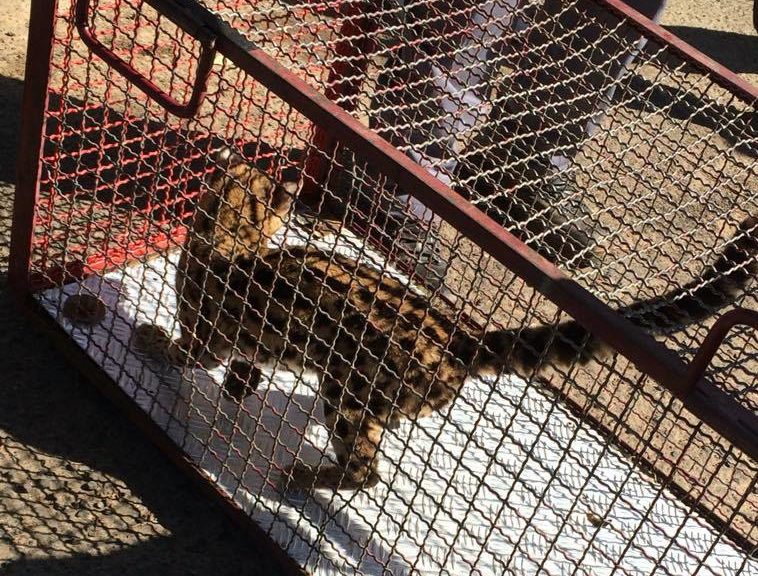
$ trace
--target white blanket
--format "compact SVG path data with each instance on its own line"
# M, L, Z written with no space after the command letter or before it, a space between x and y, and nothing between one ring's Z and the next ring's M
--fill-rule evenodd
M423 575L431 576L565 574L659 574L689 575L695 573L758 575L758 560L749 558L651 478L635 468L620 452L546 393L513 376L495 380L471 379L452 408L414 426L407 422L384 437L380 467L384 482L372 489L355 493L281 494L276 487L281 469L298 457L312 464L331 456L313 376L297 376L283 369L268 371L257 392L239 406L218 392L225 369L178 371L143 358L129 348L130 333L137 322L152 321L176 333L174 280L176 253L39 294L43 304L80 345L184 451L204 473L262 526L298 563L314 574ZM93 328L74 327L59 313L62 300L77 292L98 294L109 310L104 321ZM339 239L339 251L379 258L347 234ZM286 242L302 243L302 233L291 227Z

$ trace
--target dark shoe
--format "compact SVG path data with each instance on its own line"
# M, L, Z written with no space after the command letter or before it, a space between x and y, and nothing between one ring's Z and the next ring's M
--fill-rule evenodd
M548 260L572 268L584 268L599 264L599 257L594 253L595 243L593 238L592 221L589 210L577 192L574 181L563 172L556 171L531 184L514 185L511 177L501 177L496 187L490 177L479 177L486 171L475 166L477 162L462 162L459 169L459 180L465 184L456 187L457 191L465 196L483 211Z

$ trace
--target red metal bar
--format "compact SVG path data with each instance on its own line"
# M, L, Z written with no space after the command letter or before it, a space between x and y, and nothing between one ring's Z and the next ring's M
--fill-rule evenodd
M341 97L351 97L359 94L368 65L369 59L375 48L375 43L369 34L377 28L369 17L360 17L362 11L369 9L369 3L351 3L347 5L342 4L339 9L339 14L346 19L338 33L342 39L335 45L335 53L342 58L336 61L329 73L326 95L330 100L336 100ZM314 205L318 199L320 185L324 183L329 167L328 157L335 151L337 143L330 131L321 125L316 125L312 146L309 150L305 163L305 172L306 176L301 194L305 199L310 198ZM346 98L342 105L343 109L351 113L355 108L355 100Z
M758 88L745 80L726 67L701 52L626 4L623 0L593 0L594 2L627 20L629 24L644 32L645 36L672 47L681 57L713 77L714 82L726 89L738 95L749 103L754 103L758 98ZM758 16L754 15L756 22L756 27L758 30ZM758 0L755 0L755 10L758 11Z
M167 17L194 37L201 43L201 53L199 58L194 82L189 100L185 103L181 103L168 94L117 55L98 40L89 26L88 15L91 0L77 0L75 11L75 24L83 41L93 53L97 55L153 100L169 112L181 118L189 118L194 116L199 108L207 87L207 83L215 57L215 38L201 27L186 29L186 19L180 16L175 18Z
M9 284L17 295L28 293L35 210L41 168L40 161L44 121L44 112L47 107L49 72L54 34L55 17L57 5L56 0L32 0L31 7L24 89L21 112L21 130L17 164L17 184L15 193L9 269Z
M711 328L690 364L688 370L685 386L693 387L703 376L713 357L729 331L737 325L746 325L758 330L758 312L742 308L736 308L722 315Z

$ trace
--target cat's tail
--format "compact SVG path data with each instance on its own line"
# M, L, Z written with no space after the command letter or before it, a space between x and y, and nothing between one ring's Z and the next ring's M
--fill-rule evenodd
M689 325L701 322L725 306L732 304L752 278L758 276L758 217L749 217L741 223L738 231L726 246L716 261L705 268L699 278L662 296L636 302L617 311L652 334L664 334L683 329ZM505 370L529 376L547 365L567 365L575 362L586 363L592 358L611 352L611 347L573 320L559 324L514 330L499 330L486 333L473 362L473 372L477 374L498 373Z

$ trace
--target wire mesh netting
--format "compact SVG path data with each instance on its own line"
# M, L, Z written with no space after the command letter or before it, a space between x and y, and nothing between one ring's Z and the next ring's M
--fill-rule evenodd
M221 167L216 152L228 147L277 182L296 181L305 191L278 232L259 241L296 262L303 245L333 261L349 256L374 282L396 285L398 303L421 296L445 318L448 334L469 333L481 348L485 330L512 328L516 351L537 325L555 336L566 315L457 229L414 200L379 166L366 162L359 147L344 145L223 55L216 56L200 109L190 120L173 117L88 50L75 28L72 2L58 1L31 256L30 282L43 306L102 369L147 412L197 465L306 569L319 573L420 574L588 573L755 574L758 464L687 412L677 399L619 355L564 362L536 353L532 371L469 377L452 404L433 415L385 431L378 451L379 484L354 491L281 489L292 463L329 468L339 457L331 446L335 431L327 425L323 380L291 366L300 351L311 368L332 354L340 339L296 342L290 326L270 348L259 387L244 398L228 393L229 357L218 368L176 367L138 353L132 341L138 323L157 325L176 338L191 327L182 324L181 253L197 235L198 199L213 192L209 176ZM274 2L204 0L205 7L438 177L613 308L626 307L688 285L692 294L716 278L697 279L727 249L741 221L758 213L758 132L754 106L720 86L666 45L648 40L632 25L590 1ZM190 99L202 46L144 1L94 0L87 21L99 42L180 102ZM733 330L714 359L708 376L752 411L758 410L756 335L748 330ZM682 316L660 339L684 357L691 357L712 323ZM368 338L341 318L331 320L354 340L355 356L387 363ZM89 321L72 321L70 296L95 295L105 304ZM754 284L746 284L731 304L757 309ZM231 277L215 268L206 281L222 285L221 301L230 298ZM290 288L309 296L314 284L302 272ZM310 306L325 308L330 289L325 282ZM378 289L367 306L380 309L383 299ZM244 347L244 327L230 346ZM743 260L721 274L750 268ZM273 288L262 306L277 306ZM288 274L280 262L275 277Z

